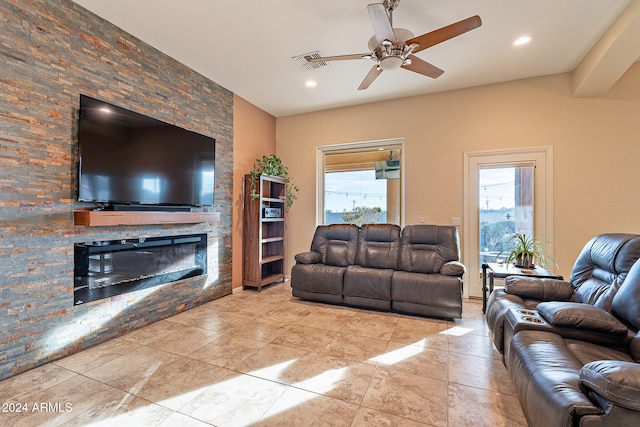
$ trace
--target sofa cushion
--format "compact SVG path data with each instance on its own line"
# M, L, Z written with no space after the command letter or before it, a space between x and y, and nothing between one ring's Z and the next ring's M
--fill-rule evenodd
M612 306L612 310L615 315L627 322L637 329L640 329L640 261L637 261L630 270L624 282L613 299Z
M386 269L396 269L398 262L398 255L400 236L400 227L393 224L364 224L359 235L355 263L363 267Z
M465 266L461 263L457 261L451 261L446 263L441 267L440 272L441 275L452 276L457 276L461 277L466 271Z
M347 267L345 274L343 295L346 297L357 297L368 298L391 301L391 280L394 270L390 269L379 269L367 268L356 265Z
M563 337L581 340L596 344L620 346L629 344L631 337L626 326L620 322L611 314L589 304L555 301L553 302L542 302L538 304L537 308L541 315L554 327L554 331Z
M321 264L296 264L292 266L291 275L291 279L292 287L303 291L329 294L342 295L344 275L347 267L340 267Z
M634 234L610 233L593 237L585 246L577 258L571 273L570 281L576 290L576 301L595 305L610 312L612 297L616 290L609 289L612 284L618 285L623 283L629 271L635 262L640 256L640 236Z
M567 282L561 280L545 278L540 278L521 276L508 276L504 281L504 289L506 293L518 296L524 299L533 299L543 301L570 301L574 291L572 286Z
M301 253L295 255L294 258L297 263L304 264L314 264L322 262L322 256L320 253L313 251Z
M558 301L550 301L538 304L537 308L540 313L551 325L564 328L577 328L602 332L614 335L627 335L628 328L619 321L610 313L588 304Z
M580 372L580 384L594 391L606 399L615 402L619 405L633 410L640 411L640 367L637 363L613 360L602 360L592 362L583 366Z
M400 255L398 269L404 271L429 274L440 273L442 266L448 262L460 260L459 243L459 235L456 227L452 226L444 226L421 224L416 225L408 225L403 228L400 246Z
M358 226L351 224L332 224L332 225L317 226L310 250L321 254L323 264L344 267L353 264L355 260L359 230Z

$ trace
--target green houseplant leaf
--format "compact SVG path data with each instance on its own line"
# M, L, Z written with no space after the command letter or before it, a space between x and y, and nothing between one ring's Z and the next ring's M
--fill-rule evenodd
M260 175L269 175L283 178L286 180L285 191L285 207L287 212L289 211L295 199L297 199L296 193L298 192L298 188L292 183L292 179L287 168L279 157L274 154L268 155L270 156L263 155L261 159L256 159L252 171L250 171L251 178L250 194L252 198L256 199L261 196L257 193L256 183L257 183Z
M547 260L551 261L556 267L557 265L551 256L546 251L542 241L534 237L521 233L511 233L506 243L510 248L505 264L515 263L516 267L531 268L535 266L534 262L537 262L542 267L546 269L548 267ZM502 251L498 255L498 256L507 251Z

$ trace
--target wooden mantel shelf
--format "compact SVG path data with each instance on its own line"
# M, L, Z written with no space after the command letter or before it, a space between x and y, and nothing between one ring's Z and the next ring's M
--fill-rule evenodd
M184 212L142 211L104 211L82 210L76 210L74 213L74 224L86 226L106 226L129 225L146 225L169 224L189 224L211 222L220 222L220 212Z

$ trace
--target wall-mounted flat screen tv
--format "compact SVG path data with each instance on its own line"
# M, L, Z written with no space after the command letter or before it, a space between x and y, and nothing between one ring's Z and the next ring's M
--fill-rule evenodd
M214 199L215 140L216 139L169 124L81 94L80 101L78 131L79 149L78 200L106 205L148 206L212 206Z

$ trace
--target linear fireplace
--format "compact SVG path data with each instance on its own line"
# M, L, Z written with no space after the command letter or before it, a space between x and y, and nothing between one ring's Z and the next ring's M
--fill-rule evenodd
M74 244L74 303L77 305L125 293L131 292L204 274L207 270L207 234L201 234L91 242Z

